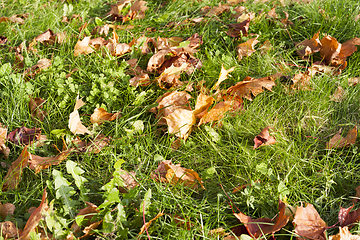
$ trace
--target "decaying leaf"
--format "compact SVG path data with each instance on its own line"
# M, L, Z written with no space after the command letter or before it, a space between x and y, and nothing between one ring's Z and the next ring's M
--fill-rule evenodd
M320 31L318 31L318 32L314 34L313 38L309 40L305 40L302 42L297 44L297 45L300 49L296 52L302 57L308 56L312 54L320 51L321 45L319 38Z
M339 130L337 134L332 137L328 143L326 143L326 149L339 148L348 147L355 144L355 143L357 136L357 126L356 126L348 132L347 136L343 138L340 134L342 130L342 129Z
M202 123L203 124L210 122L214 122L219 120L223 118L226 113L230 110L232 103L231 101L220 101L222 102L218 102L211 110L207 112L201 117L199 122L198 125L199 127Z
M47 211L49 207L48 205L47 198L47 193L45 188L44 190L42 200L38 208L32 213L27 222L22 232L19 237L19 240L22 240L29 239L28 237L31 231L33 231L38 225L43 216L42 217L43 212Z
M0 236L4 238L5 239L10 239L18 237L21 231L22 230L17 229L14 223L10 221L5 221L7 222L1 222L0 225Z
M331 101L340 102L345 99L345 90L340 86L339 85L337 89L331 97L330 95L330 99Z
M78 139L72 141L73 143L76 147L78 152L82 153L86 153L87 152L96 154L100 152L104 147L108 146L111 140L112 140L111 137L104 137L106 136L102 134L98 134L93 140L89 141L83 141L78 138Z
M78 211L80 212L75 216L85 216L83 221L82 224L84 226L89 226L92 224L97 222L97 213L101 212L98 210L96 205L89 202L85 202L87 205L88 206L82 209ZM72 230L73 228L73 232L76 233L81 231L81 227L74 221L71 227Z
M82 40L77 42L74 48L74 56L77 56L81 54L88 54L93 52L98 49L106 43L104 39L100 37L93 39L89 36L87 37L86 37Z
M222 64L222 67L218 80L214 85L212 88L212 90L218 90L220 85L223 81L227 79L228 74L233 71L234 71L235 67L229 68L231 69L226 70Z
M164 215L163 211L160 212L152 219L148 222L147 222L142 226L140 231L139 234L140 235L144 233L147 228L149 228L149 227L153 221L157 220L160 217Z
M35 174L39 173L41 170L46 169L53 165L57 165L59 164L68 157L72 150L73 149L68 149L58 154L57 156L53 157L43 157L31 154L30 152L29 155L29 161L28 159L29 167L30 169L34 169L35 170Z
M0 216L4 219L9 215L13 215L15 210L15 205L11 203L7 203L3 204L0 203Z
M256 239L263 235L269 234L269 233L273 234L278 231L286 225L289 220L290 217L285 214L286 208L286 204L280 200L279 201L279 214L276 218L275 222L273 224L271 219L265 218L259 218L254 220L250 217L240 212L241 213L234 213L234 214L245 226L247 230L250 235L251 236Z
M0 149L1 151L4 155L5 159L8 159L9 153L10 155L10 148L5 145L7 137L7 130L6 126L5 129L0 122Z
M135 178L136 174L135 172L131 171L130 172L120 169L119 170L119 174L120 176L123 180L123 186L121 187L119 187L119 191L123 193L127 193L129 191L127 190L133 189L137 186L139 185Z
M246 18L245 19L239 23L232 24L228 24L229 30L227 31L227 35L234 37L238 37L243 35L246 36L247 36L248 31L250 22L254 17L254 15L250 14L249 14L242 15Z
M201 179L198 174L194 171L190 169L183 168L178 164L174 165L171 160L165 160L159 164L158 168L154 171L153 176L162 182L167 182L173 185L180 184L189 187L193 189L197 189L198 187L198 182L202 188L205 189L205 188L202 183L203 183Z
M349 229L355 226L356 223L359 222L360 218L360 208L354 211L351 211L354 206L354 205L348 208L344 208L340 207L340 210L338 215L339 223L341 227L349 227Z
M360 240L360 235L352 235L349 230L348 227L339 227L339 233L336 235L329 236L329 240Z
M172 65L168 68L165 69L157 79L156 79L158 83L160 88L165 89L167 89L179 87L183 85L183 83L179 80L180 78L180 74L188 68L188 64L189 63L185 62L179 67L174 67L176 66Z
M28 16L28 14L18 14L14 15L10 17L4 17L6 16L0 17L0 23L5 22L17 23L21 25L25 23L24 19L25 20L26 20Z
M293 222L295 226L295 233L303 237L316 240L325 240L326 238L326 233L325 235L326 227L326 223L322 220L320 216L312 204L308 204L305 208L301 206L297 208Z
M256 39L260 36L258 36L250 39L244 43L239 44L236 49L237 49L238 57L239 61L245 56L251 56L252 53L255 52L254 46L260 42Z
M170 114L174 112L174 110L179 108L184 109L190 110L189 104L189 100L192 96L185 91L177 92L179 91L174 91L172 92L168 92L166 93L157 100L158 106L151 109L150 111L156 114L157 118L159 120L158 124L161 125L165 125L167 121L163 118L169 116Z
M33 119L38 119L42 122L47 114L47 112L43 110L42 110L44 102L46 102L47 101L41 98L31 98L30 96L29 106L30 112Z
M193 125L196 123L196 118L194 112L194 111L189 110L181 108L176 108L172 113L165 117L163 118L166 120L168 127L168 132L185 140L187 139L190 134L192 130Z
M227 90L227 93L232 96L237 97L245 98L251 101L252 101L252 95L255 97L264 91L263 88L267 89L267 90L271 91L272 87L276 85L274 80L278 77L276 74L271 76L257 79L248 76L241 82L239 82L235 85L231 87Z
M105 110L102 108L96 108L90 118L91 123L96 123L100 124L106 121L113 121L116 119L121 117L120 112L114 113L109 113Z
M51 66L52 65L51 60L44 58L45 59L40 59L37 63L37 64L25 70L23 74L27 77L32 77L39 73L40 71L45 69Z
M26 145L30 144L35 141L40 139L41 133L41 129L39 128L32 128L20 127L22 128L18 128L8 134L7 139L8 141L12 142L17 145Z
M254 139L254 145L253 149L255 149L261 146L271 145L276 143L276 141L274 137L272 136L270 136L269 130L271 127L267 126L269 127L265 127Z
M79 99L79 96L77 96L76 103L74 109L74 111L70 114L68 127L73 134L83 134L87 133L91 135L93 134L81 123L81 122L78 110L80 108L86 104L81 100L83 99Z
M145 11L149 8L144 5L148 3L146 1L142 1L138 0L134 2L130 8L130 10L125 16L123 19L123 22L125 22L129 20L140 19L146 18L145 17Z

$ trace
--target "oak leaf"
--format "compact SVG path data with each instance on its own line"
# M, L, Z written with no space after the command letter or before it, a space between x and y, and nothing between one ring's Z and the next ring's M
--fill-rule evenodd
M342 129L339 130L337 134L332 137L328 143L326 143L326 149L339 148L348 147L355 144L357 136L357 127L355 124L355 127L349 131L345 138L341 137L340 132L341 134Z
M276 141L274 137L272 136L270 136L269 130L271 127L267 126L269 127L265 127L254 139L254 145L253 149L255 149L261 146L271 145L276 143Z
M326 228L326 223L322 220L320 216L312 204L308 204L305 208L301 206L297 208L293 222L295 226L295 233L303 237L315 240L325 240L326 238L325 234Z
M360 236L358 235L352 235L349 230L348 227L339 227L339 233L336 235L329 236L329 240L360 240Z
M48 205L47 198L47 193L45 188L43 192L42 200L38 208L32 213L27 222L22 232L19 237L19 240L22 240L29 239L29 236L30 232L34 230L38 225L40 221L43 217L42 214L46 211L47 211L49 207Z
M79 96L77 96L76 101L75 108L74 106L74 111L70 114L69 118L69 122L68 126L70 130L73 134L83 134L87 133L91 135L93 134L81 123L81 122L78 110L80 108L86 104L81 100L83 99L79 99Z
M113 113L109 113L105 110L102 108L96 108L90 118L91 123L98 123L100 124L106 121L113 121L121 117L120 112Z

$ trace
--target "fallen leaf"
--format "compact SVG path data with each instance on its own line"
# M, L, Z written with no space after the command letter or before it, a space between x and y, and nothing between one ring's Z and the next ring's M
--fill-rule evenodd
M47 198L47 193L45 188L43 192L42 200L38 208L32 213L27 222L22 232L19 237L19 240L23 240L28 239L30 232L34 230L38 225L40 221L43 217L42 215L44 211L47 211L49 207L48 205Z
M353 197L352 202L356 202L360 201L360 186L356 187L355 191L356 189L356 194L354 198Z
M161 67L165 60L165 56L172 51L171 50L170 48L167 49L161 50L156 53L149 59L147 67L147 71L151 72L155 72Z
M94 230L95 229L99 227L102 222L102 220L99 221L94 223L93 223L88 226L85 227L83 231L83 233L86 233L82 236L78 238L80 239L85 239L92 235L96 233Z
M13 215L15 210L15 205L11 203L7 203L3 204L0 203L0 216L4 219L9 215Z
M39 173L41 170L46 169L53 165L57 165L59 164L68 157L72 150L73 149L68 149L70 150L66 150L60 153L57 156L53 157L43 157L31 154L30 152L29 155L29 161L28 159L29 168L35 170L35 174Z
M348 229L348 227L339 227L339 233L336 235L329 236L329 240L360 240L360 236L358 235L352 235Z
M40 71L45 69L51 66L52 65L51 60L44 58L45 59L40 59L35 65L25 70L23 74L27 77L33 77L40 72Z
M233 71L234 71L235 67L229 68L231 69L226 70L222 64L222 66L221 71L217 82L216 82L212 88L212 90L218 90L220 85L223 81L227 79L228 74Z
M163 118L166 120L168 127L168 132L185 140L187 139L190 134L192 130L193 125L196 123L196 118L194 112L186 109L180 108L176 108L172 113L165 117Z
M121 10L130 3L133 1L131 0L121 0L116 4L112 5L109 13L107 14L110 15L111 15L112 20L122 19L122 17Z
M332 137L328 143L326 143L326 149L339 148L348 147L355 144L357 136L357 127L355 124L355 127L348 132L347 136L343 138L340 134L342 130L342 129L339 130L337 134Z
M312 36L314 37L309 40L307 40L307 39L302 42L297 44L297 47L301 48L297 50L297 53L303 58L317 52L319 52L322 46L321 41L320 43L319 37L320 31L319 31Z
M101 47L104 43L104 39L102 38L98 38L91 40L91 39L90 35L89 37L86 37L82 40L77 42L74 48L74 56L77 56L81 54L87 54L91 53L95 51L95 45L100 45Z
M32 128L20 127L22 128L18 128L8 134L7 139L8 141L12 142L17 145L28 145L35 141L40 139L41 133L41 129L39 128Z
M179 87L183 85L183 83L179 80L180 78L180 74L187 69L188 65L188 63L184 62L180 67L176 67L173 65L172 65L168 68L165 69L158 78L156 78L160 88L165 89L167 89Z
M8 157L10 153L10 148L5 145L7 137L7 128L2 127L2 125L0 122L0 149L1 151L4 155L5 159L8 159Z
M102 134L98 134L93 140L87 141L83 141L79 139L74 140L72 141L75 145L77 149L78 152L83 153L89 152L90 153L96 154L100 152L104 147L109 145L110 141L112 140L111 137L104 137L106 136Z
M348 81L348 85L350 86L354 86L360 83L360 77L356 77L352 78L349 78Z
M106 121L113 121L116 119L117 119L121 117L120 113L122 112L110 113L107 112L107 111L102 108L96 108L90 118L91 123L96 123L100 124Z
M241 213L234 213L234 214L245 226L247 230L250 235L251 236L256 239L263 235L269 234L269 233L273 234L278 231L285 226L288 222L290 217L285 214L286 208L286 207L285 203L280 200L279 201L279 213L274 223L272 223L272 220L267 218L259 218L254 220L250 217L240 212Z
M230 10L230 5L226 4L223 4L223 6L220 2L219 5L212 8L206 13L206 16L211 16L213 15L218 16Z
M56 37L52 30L50 29L48 29L48 30L42 33L35 38L36 41L44 44L54 44L56 39Z
M272 76L256 79L248 76L241 82L239 82L235 85L227 89L227 93L231 96L245 98L251 101L252 101L252 95L255 97L264 91L263 88L267 89L267 90L271 91L272 87L276 85L275 80L277 76L274 75Z
M170 114L174 112L174 110L179 108L181 109L185 109L190 110L189 104L189 100L192 96L185 91L177 92L179 91L174 91L172 92L168 92L164 94L164 95L157 99L158 106L151 109L150 111L156 114L157 119L159 119L158 125L165 125L167 121L163 118L169 116Z
M7 221L5 222L1 222L0 225L0 236L4 238L6 240L6 239L10 239L18 237L21 231L22 230L17 229L14 223L10 222L11 221Z
M227 0L227 3L231 5L235 5L241 3L246 2L246 0Z
M87 205L88 206L82 209L78 211L80 212L75 216L85 216L83 222L82 220L82 225L85 226L89 226L92 224L97 222L97 220L95 216L101 211L99 210L98 210L96 205L89 202L85 202ZM80 232L81 231L81 227L74 221L71 227L74 233Z
M357 222L359 222L360 218L360 208L354 211L351 211L354 206L354 205L348 208L344 208L340 207L340 210L338 215L339 223L341 227L345 227L346 226L350 228L354 227Z
M266 40L259 48L261 54L264 55L267 53L273 48L269 40Z
M14 15L10 17L0 17L0 23L5 22L17 23L21 25L22 25L26 22L23 20L27 18L27 15L25 14L19 15L21 14L16 14L18 15Z
M339 102L343 101L345 98L345 90L340 86L339 85L337 89L331 97L330 95L330 100L332 101Z
M247 14L244 15L246 19L245 19L239 23L232 24L228 24L229 30L228 28L227 35L234 37L245 36L247 36L248 31L250 22L253 18L253 15Z
M44 102L46 102L47 101L41 98L34 98L30 97L29 106L30 112L33 119L38 119L42 122L47 114L47 112L43 110L40 110L43 108Z
M256 39L260 36L258 36L250 39L244 43L239 44L236 49L237 51L239 62L243 57L248 56L246 57L253 55L251 54L255 52L254 46L260 42Z
M148 3L145 1L141 1L137 0L139 1L135 1L130 8L130 10L125 16L122 20L124 22L129 21L127 20L141 19L145 18L145 12L148 8L148 7L144 5Z
M274 137L270 136L269 130L271 127L267 126L269 127L265 127L254 139L254 144L255 142L253 149L255 149L261 146L271 145L276 143L276 141Z
M151 82L149 75L146 73L142 73L138 75L137 75L129 80L129 84L134 87L143 86L147 86L152 83Z
M206 114L208 108L211 106L214 101L214 98L211 96L209 96L201 92L197 98L195 106L194 114L198 116L198 114L200 114L205 111Z
M83 134L87 133L91 135L93 134L81 123L81 122L78 110L80 108L86 104L81 100L83 99L79 99L79 96L77 96L76 101L75 108L74 106L74 111L70 114L69 118L69 122L68 126L70 130L73 134Z
M161 162L158 167L154 172L154 174L159 174L160 179L158 179L162 182L165 181L173 185L181 184L185 186L189 187L193 189L197 189L198 187L198 182L202 188L205 189L205 188L202 183L203 183L201 179L198 174L194 171L190 169L183 168L179 165L181 164L174 165L171 160L166 160L162 162Z
M226 113L230 110L232 102L230 101L222 101L218 103L211 109L211 110L207 112L201 117L199 122L198 125L199 127L201 124L205 124L209 122L214 122L219 120L223 118Z
M8 38L4 36L0 36L0 45L6 45L8 41Z
M325 240L326 238L326 233L325 235L326 227L326 223L322 220L320 216L312 204L308 204L305 208L301 206L297 208L293 222L295 226L295 230L296 234L306 238L320 240Z
M120 169L119 168L119 172L118 170L120 176L123 180L123 186L119 187L119 191L123 193L127 193L129 191L127 190L133 189L137 186L139 185L135 178L136 175L135 172L131 171L130 172Z
M140 235L144 233L146 229L148 229L152 222L156 220L160 217L164 215L163 211L160 212L152 219L150 221L145 223L141 228L139 234Z

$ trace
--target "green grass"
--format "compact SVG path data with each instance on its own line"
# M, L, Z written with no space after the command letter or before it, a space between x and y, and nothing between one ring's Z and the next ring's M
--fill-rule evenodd
M84 170L82 176L88 180L85 184L89 201L100 206L108 195L100 188L112 179L115 162L123 158L122 169L135 172L140 185L128 194L120 195L125 211L126 221L117 221L113 230L105 232L106 225L100 225L94 239L135 239L143 223L140 205L147 191L152 190L151 203L146 216L147 222L162 210L167 214L154 222L148 229L151 239L218 239L208 234L210 230L221 227L228 231L241 223L234 217L228 198L244 213L254 218L263 217L272 218L278 213L279 185L285 184L288 204L299 207L300 202L313 204L329 227L336 223L340 206L349 208L356 187L360 185L359 142L349 148L326 151L325 144L338 129L343 128L343 137L355 125L359 125L360 113L359 86L347 86L348 77L359 77L360 51L356 52L348 58L348 66L339 76L317 75L311 79L311 91L296 91L290 94L278 80L272 92L266 90L251 101L244 100L244 110L233 114L227 114L220 125L212 126L221 139L215 142L204 125L195 129L178 150L172 150L171 145L176 138L163 132L157 124L154 114L149 112L157 98L166 92L154 84L136 89L128 85L130 77L126 72L126 60L136 57L144 67L150 56L143 56L135 51L118 58L98 52L74 57L74 48L79 36L79 27L84 23L76 19L69 23L61 23L65 5L74 9L66 15L79 14L89 25L79 37L88 36L95 26L95 17L101 18L105 23L110 22L105 16L110 9L105 0L93 1L7 1L1 3L0 16L30 13L24 25L0 23L0 35L8 37L8 45L0 48L0 67L10 63L12 67L16 56L8 49L26 41L28 45L34 37L50 28L54 33L66 31L69 37L66 43L47 46L37 44L38 54L24 51L25 69L34 65L41 58L52 59L52 66L28 81L21 74L14 71L0 73L0 122L11 131L19 127L39 127L49 140L44 147L30 149L31 153L42 156L53 156L57 153L52 144L62 147L62 140L50 132L55 129L68 129L68 120L78 93L87 104L79 110L84 125L90 126L90 115L96 107L104 107L110 112L122 111L122 118L98 126L94 131L112 137L113 141L98 154L74 154L68 158ZM352 19L360 12L360 4L354 0L315 1L309 4L288 3L283 6L276 4L276 13L283 18L286 10L294 24L286 29L279 23L263 16L250 21L249 34L259 34L257 49L267 39L274 48L264 55L257 51L251 56L238 60L235 49L237 45L252 37L251 35L236 39L226 35L226 23L234 23L228 12L218 17L208 17L206 21L196 25L186 25L181 28L167 28L166 23L201 17L200 9L205 6L217 6L219 1L171 1L149 0L145 18L124 23L137 26L130 30L117 30L120 42L127 43L144 34L149 37L181 37L185 39L196 33L202 36L204 42L195 56L202 61L203 67L189 76L182 75L182 79L196 83L203 80L209 89L216 81L223 64L226 69L237 67L220 87L226 89L249 76L257 78L269 76L281 70L280 65L285 62L289 76L301 71L309 64L297 55L294 43L309 39L319 30L321 37L328 33L341 43L358 36L360 24ZM29 216L26 209L39 206L43 190L46 186L49 202L54 199L54 209L62 209L61 201L56 196L53 169L60 171L75 190L72 199L77 201L76 212L86 206L64 162L37 173L26 168L17 190L0 192L1 203L12 203L17 207L11 220L23 227ZM195 170L203 179L206 190L195 191L185 187L159 183L151 178L151 174L162 160L170 160L184 167ZM49 113L42 123L32 120L28 107L29 96L47 99L44 109ZM253 138L266 126L272 126L277 144L253 150ZM254 4L250 1L241 4L251 13L267 12L274 6L271 2ZM290 222L285 228L274 235L281 239L296 239ZM338 85L346 90L346 99L338 103L329 100ZM11 152L9 159L0 161L10 164L18 158L22 148L8 142ZM191 220L191 231L177 226L173 219L176 214ZM128 135L126 129L132 129L132 121L141 120L144 125L143 131ZM65 229L69 230L74 219L64 213ZM242 191L231 193L234 187L244 184L253 184ZM74 136L68 130L65 139L69 145ZM0 183L4 178L8 169L0 168ZM114 203L111 207L114 220L118 211ZM198 92L194 91L191 103L193 108ZM64 77L74 68L79 69L68 78ZM329 235L336 234L337 228L327 230ZM149 27L156 28L155 32L146 32ZM357 224L353 229L354 233L360 231ZM146 232L139 238L148 239ZM319 7L325 11L325 16L319 12ZM82 136L86 140L92 137Z

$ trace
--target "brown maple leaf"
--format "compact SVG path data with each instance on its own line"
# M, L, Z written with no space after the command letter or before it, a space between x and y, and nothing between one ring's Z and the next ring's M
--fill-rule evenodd
M0 34L0 47L2 45L6 45L8 41L8 38L4 36L1 36Z
M326 149L339 148L348 147L355 144L357 136L357 127L355 124L355 127L348 132L347 136L343 138L340 134L342 130L342 129L339 130L337 134L332 137L328 143L326 143Z
M296 51L298 52L297 53L303 58L312 54L320 51L322 45L319 39L320 30L318 32L314 34L313 38L312 38L309 40L307 40L307 39L302 42L298 43L297 46L300 49Z
M180 74L185 71L188 67L188 63L186 62L184 62L180 67L176 67L173 65L172 65L168 68L165 69L158 78L156 78L160 88L164 89L168 89L180 87L184 84L180 81Z
M78 138L72 141L72 142L75 146L76 147L78 152L82 153L86 153L87 152L96 154L100 152L103 148L109 145L112 139L111 137L104 137L106 136L102 134L98 134L93 140L89 141L83 141Z
M113 121L121 117L121 112L112 113L108 113L107 111L102 108L96 108L90 118L91 123L96 123L100 124L106 121Z
M8 134L7 139L8 141L12 142L17 145L26 145L30 144L35 141L40 139L41 133L41 129L39 128L32 128L20 127L22 128L18 128Z
M261 146L271 145L276 143L276 141L274 137L272 136L270 136L269 130L271 127L267 126L269 127L265 127L254 139L254 144L255 142L253 149L255 149Z
M30 97L29 106L30 111L32 119L38 119L42 122L47 114L47 112L43 110L42 111L43 105L47 101L41 98L34 98Z
M320 216L312 204L306 204L308 205L304 208L303 206L298 207L295 214L294 218L293 223L295 226L295 232L302 237L303 237L316 240L325 240L326 238L326 233L325 235L326 227L326 223L322 220Z
M218 90L220 85L223 81L227 79L228 74L233 71L234 71L235 67L229 68L231 69L226 70L222 64L222 66L221 71L217 82L216 82L212 88L212 90Z
M344 100L345 99L345 95L346 93L344 89L340 86L338 86L337 90L332 94L334 95L329 96L331 101L340 102Z
M220 101L222 102L218 102L210 111L204 113L206 114L202 115L197 115L200 119L198 126L210 122L214 122L219 120L223 118L226 113L230 110L232 103L231 101Z
M31 154L30 152L29 155L29 161L28 159L29 168L35 170L35 174L39 173L41 170L46 169L53 165L58 165L69 156L73 149L69 149L60 153L54 157L43 157Z
M123 180L123 186L119 186L119 191L123 193L127 193L129 191L127 190L133 189L137 186L139 185L135 178L136 177L136 173L134 171L130 171L130 172L120 169L119 170L119 175Z
M93 39L89 36L87 37L86 37L82 40L77 42L74 48L74 56L77 56L81 54L88 54L93 52L96 50L97 50L106 43L105 39L104 39L100 37Z
M142 1L138 0L134 2L130 8L129 12L126 14L122 20L124 22L131 20L137 19L141 19L145 18L145 12L148 8L148 7L144 5L148 3L146 1Z
M248 14L246 19L239 23L233 24L228 24L229 30L227 31L227 35L234 37L237 37L243 35L243 36L247 36L248 31L250 22L253 19L254 15L250 14Z
M260 36L258 36L250 39L244 43L239 44L236 49L238 54L238 56L239 62L243 57L247 56L251 56L255 51L254 46L260 42L256 39Z
M179 137L185 140L188 138L192 130L193 125L196 123L196 118L194 113L195 112L190 110L182 108L178 108L168 115L168 116L164 117L168 126L168 132L171 134L175 134L175 136Z

